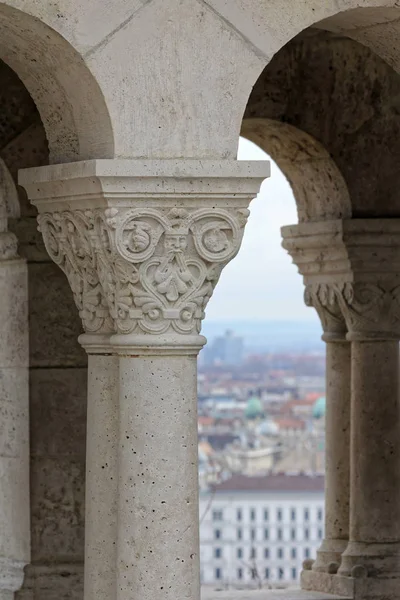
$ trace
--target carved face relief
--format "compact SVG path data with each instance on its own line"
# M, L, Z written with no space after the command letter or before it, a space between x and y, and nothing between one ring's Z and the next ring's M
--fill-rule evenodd
M221 209L215 207L194 210L178 209L100 209L93 211L68 211L53 214L45 213L38 218L48 252L67 275L87 331L97 331L109 325L111 316L114 329L121 333L139 332L153 334L163 333L170 330L183 334L199 333L205 308L223 268L238 253L248 213L247 209Z

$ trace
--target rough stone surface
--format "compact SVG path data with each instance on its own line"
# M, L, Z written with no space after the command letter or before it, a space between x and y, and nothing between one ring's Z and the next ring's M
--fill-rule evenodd
M57 266L52 263L33 263L29 265L29 293L30 359L30 367L84 367L87 363L86 355L78 343L78 337L82 331L82 326L73 299L72 293L65 276Z
M400 78L385 62L363 45L342 36L314 30L296 38L276 54L257 82L251 95L245 114L246 119L272 119L289 124L310 135L323 145L338 167L348 187L354 216L400 216L400 202L396 191L399 185L398 158L400 154ZM279 142L283 147L289 143L283 131L278 138L275 132L275 146L266 135L263 148L280 163ZM282 168L291 180L291 168L283 160ZM319 182L315 171L308 176L308 184L310 188L310 179Z

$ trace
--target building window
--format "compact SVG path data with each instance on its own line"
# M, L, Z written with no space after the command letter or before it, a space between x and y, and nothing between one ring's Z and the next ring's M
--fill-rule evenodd
M215 571L215 579L217 580L221 580L222 578L222 569L220 568L216 568Z
M269 513L268 509L264 509L264 520L267 521L269 520Z
M265 579L267 579L267 581L270 577L270 570L269 568L265 568Z
M257 569L253 568L251 570L251 577L254 581L257 577Z
M295 509L291 509L291 520L294 521L296 520L296 511Z
M322 521L323 517L323 513L322 509L318 509L317 517L319 521Z
M298 579L297 578L297 570L296 568L292 568L291 571L293 581L294 580Z
M323 536L323 532L322 528L319 528L318 531L318 539L321 540L322 540Z
M237 558L239 559L243 558L243 550L242 548L238 548L237 551Z
M283 510L279 509L277 511L277 519L278 521L282 521L282 511Z
M277 551L277 558L279 559L283 559L284 553L283 548L278 548Z
M264 539L267 540L269 539L269 532L268 528L265 528L264 531Z
M307 528L305 528L304 533L304 539L309 540L309 529Z
M222 556L222 548L218 547L217 546L214 550L214 558L221 558Z
M215 521L222 521L223 519L223 511L221 510L214 510L212 514L212 520Z
M310 550L307 546L305 549L304 547L304 558L308 559L309 557L310 559Z
M239 528L237 530L237 539L241 540L242 538L242 530L243 529Z
M221 539L222 537L222 531L219 529L215 529L214 532L214 539Z
M256 557L256 549L257 548L253 547L251 549L250 557L251 559L255 559Z
M297 557L297 549L293 547L291 550L291 557L292 559L296 559Z
M278 578L279 580L283 580L284 578L284 572L283 568L279 568L278 571Z
M252 528L250 531L251 540L254 541L256 538L256 530Z
M237 511L237 521L241 521L242 519L242 509L238 508Z
M255 509L251 509L250 512L250 519L251 521L255 521L256 519L256 513Z
M278 528L277 531L277 538L280 542L283 538L283 534L282 529Z
M270 553L269 548L265 548L264 551L264 557L265 559L269 559L270 555Z
M243 579L243 570L244 569L240 568L238 569L237 570L237 579L239 580Z
M291 530L291 539L292 541L296 540L296 530L297 529L293 528Z
M304 520L307 521L309 520L309 511L308 509L304 509Z

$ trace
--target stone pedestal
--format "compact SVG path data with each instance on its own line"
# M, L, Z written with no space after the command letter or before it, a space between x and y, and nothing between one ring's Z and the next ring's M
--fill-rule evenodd
M199 554L197 435L197 381L196 356L205 340L199 334L205 308L223 268L239 250L248 213L248 206L268 172L268 164L230 161L117 161L101 160L29 170L21 173L21 181L39 212L39 224L48 253L67 275L87 335L80 339L90 355L86 512L85 600L130 600L134 597L143 600L200 600Z

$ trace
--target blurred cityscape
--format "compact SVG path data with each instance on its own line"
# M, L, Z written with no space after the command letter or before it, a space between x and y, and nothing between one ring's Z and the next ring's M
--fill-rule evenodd
M325 393L325 355L318 326L311 323L273 323L237 324L235 329L221 330L223 324L209 325L209 342L200 355L198 381L198 398L201 566L202 584L224 589L253 587L264 588L286 587L297 584L303 560L313 558L323 537L324 509Z

